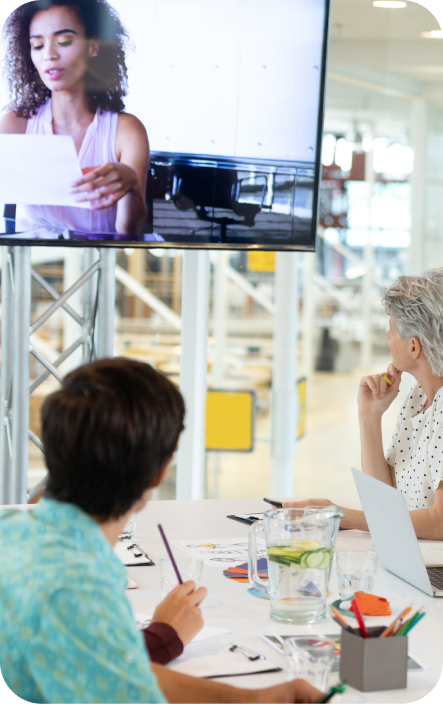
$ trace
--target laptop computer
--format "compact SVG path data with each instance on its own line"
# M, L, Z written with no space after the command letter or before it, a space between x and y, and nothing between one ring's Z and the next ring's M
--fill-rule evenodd
M421 551L404 498L400 491L353 468L351 469L376 552L383 567L429 595L435 597L443 597L443 541L441 548L423 545Z

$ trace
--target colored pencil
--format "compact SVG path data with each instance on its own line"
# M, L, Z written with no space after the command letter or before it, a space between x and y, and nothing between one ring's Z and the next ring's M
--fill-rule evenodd
M417 619L420 615L423 607L422 607L409 619L408 619L398 631L396 635L405 635L405 634L415 623Z
M179 584L184 584L179 571L168 542L162 527L159 523L158 528L163 541L165 545L166 549L174 570L176 574Z
M404 635L407 635L417 624L425 615L425 614L426 613L422 612L414 619L413 623L411 623L405 632Z
M341 628L350 632L350 633L354 633L353 629L349 626L344 626L342 622L337 618L334 616L332 616L332 618Z
M356 599L354 598L351 602L351 607L354 614L356 618L363 636L363 637L368 638L368 634L361 611Z
M343 616L335 607L331 606L331 610L336 618L337 619L342 623L340 624L346 628L351 628L350 625Z
M412 610L412 605L403 610L385 630L380 634L379 638L384 638L390 635L400 620L405 618L405 616L409 614Z

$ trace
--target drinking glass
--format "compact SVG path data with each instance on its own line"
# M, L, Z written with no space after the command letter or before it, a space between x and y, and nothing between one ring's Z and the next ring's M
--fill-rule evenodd
M133 513L118 538L119 541L132 541L135 532L137 519L137 513Z
M189 555L178 556L174 555L175 560L183 582L191 580L198 586L201 579L203 566L203 559ZM165 598L169 592L177 586L178 582L176 574L169 558L160 558L159 563L162 598Z
M284 665L287 681L297 678L306 679L311 685L324 692L328 689L328 684L335 648L334 642L322 638L296 637L284 638Z
M357 591L372 593L374 585L378 556L374 551L360 551L354 550L348 551L336 552L336 562L339 592L341 599L347 599L352 596Z

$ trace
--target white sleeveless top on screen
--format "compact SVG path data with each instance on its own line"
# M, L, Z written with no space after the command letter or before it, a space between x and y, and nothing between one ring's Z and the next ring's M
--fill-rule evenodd
M398 488L404 496L409 510L427 508L433 505L435 491L443 478L442 464L443 460L443 387L438 390L430 407L426 411L417 413L424 405L426 401L426 396L421 386L417 382L409 392L398 417L395 431L389 448L386 455L386 461L395 468L396 483Z
M92 211L83 208L56 206L27 206L17 205L16 231L24 231L44 227L77 230L88 232L115 233L117 205L112 206L102 210ZM104 165L109 162L118 163L115 150L115 142L119 113L104 112L101 115L97 109L93 122L89 125L79 152L79 159L81 168ZM29 118L27 123L26 134L43 135L52 135L52 102L50 98L44 105L39 108L37 114Z

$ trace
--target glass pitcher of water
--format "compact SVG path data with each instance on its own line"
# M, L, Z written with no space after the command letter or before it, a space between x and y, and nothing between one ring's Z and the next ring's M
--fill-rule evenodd
M326 615L326 600L332 561L340 519L346 515L339 507L332 505L319 509L308 508L280 509L272 510L264 514L263 521L252 526L249 535L249 579L256 589L269 594L271 605L271 617L279 621L291 623L307 623L322 620ZM265 534L269 576L268 583L259 577L257 566L257 536L263 530Z

